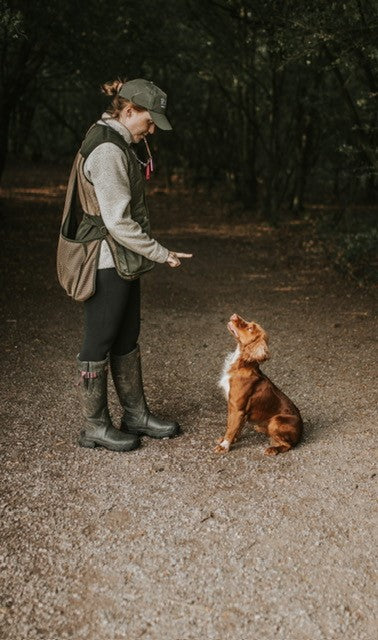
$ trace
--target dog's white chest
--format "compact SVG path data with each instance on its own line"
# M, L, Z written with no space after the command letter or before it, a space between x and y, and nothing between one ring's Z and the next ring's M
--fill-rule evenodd
M231 367L237 360L240 354L239 344L234 351L230 353L226 356L221 376L218 384L220 388L222 388L224 392L226 399L228 399L229 391L229 378L230 376L229 371Z

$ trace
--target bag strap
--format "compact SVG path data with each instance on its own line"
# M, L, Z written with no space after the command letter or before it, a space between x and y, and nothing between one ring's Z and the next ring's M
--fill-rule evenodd
M77 194L77 165L79 158L79 151L75 157L70 174L67 187L64 207L62 216L61 227L61 231L67 218L72 214L74 209L73 204L75 203Z

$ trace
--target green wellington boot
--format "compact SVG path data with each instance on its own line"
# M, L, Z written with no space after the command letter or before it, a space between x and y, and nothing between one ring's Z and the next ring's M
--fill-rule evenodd
M121 431L142 435L147 435L154 438L168 438L177 435L179 431L179 426L177 422L168 421L164 421L152 415L148 408L144 394L141 367L140 351L139 345L131 352L123 356L110 355L110 363L114 384L121 404L124 410L121 425Z
M134 449L139 446L140 440L137 435L125 433L113 427L109 413L107 401L107 381L108 359L97 362L82 362L77 358L80 376L78 387L84 421L84 429L80 432L79 444L84 447L94 448L96 446L101 446L114 451L124 451Z

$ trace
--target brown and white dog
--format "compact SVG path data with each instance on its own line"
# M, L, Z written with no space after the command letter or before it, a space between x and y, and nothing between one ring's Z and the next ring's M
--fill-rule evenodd
M265 450L265 455L274 455L287 451L297 444L300 439L303 429L303 423L299 410L289 398L272 383L270 379L261 372L259 365L269 358L268 341L268 336L262 327L253 322L247 322L236 314L233 313L227 326L237 341L236 351L226 358L222 375L218 385L224 389L228 404L228 412L227 429L225 435L219 439L215 451L221 453L227 452L239 434L245 422L249 422L259 432L265 433L271 440L271 446Z

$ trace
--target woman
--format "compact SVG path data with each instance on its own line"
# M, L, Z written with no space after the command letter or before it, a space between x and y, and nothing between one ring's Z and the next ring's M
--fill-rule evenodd
M192 254L178 253L167 249L150 236L149 216L141 170L145 167L147 179L153 168L152 159L146 139L147 134L153 134L156 126L166 131L172 128L165 115L167 95L151 82L142 78L122 83L117 81L103 85L102 90L113 97L111 105L98 122L88 131L76 160L76 176L79 198L84 215L76 236L82 242L88 235L88 229L103 230L103 239L98 241L98 255L93 262L95 292L84 302L85 320L85 334L80 353L77 358L80 377L78 386L84 420L79 442L84 447L102 446L112 450L122 451L136 448L140 444L139 436L146 435L156 438L172 437L178 433L179 425L175 422L164 421L150 414L144 397L138 341L140 325L140 276L151 269L155 262L166 263L172 268L180 266L180 258L191 258ZM121 429L115 429L111 422L107 401L107 370L109 361L115 387L123 409ZM148 158L147 162L141 161L132 145L145 140Z

